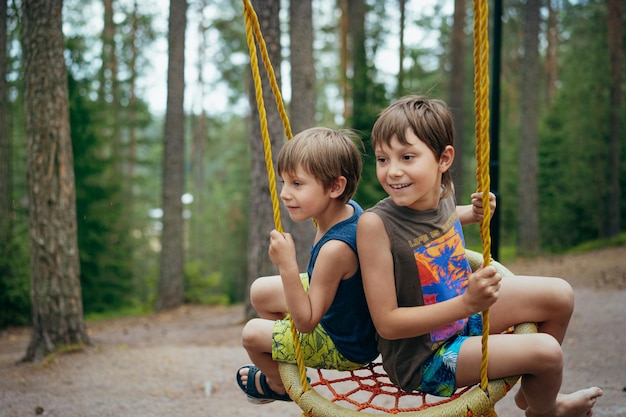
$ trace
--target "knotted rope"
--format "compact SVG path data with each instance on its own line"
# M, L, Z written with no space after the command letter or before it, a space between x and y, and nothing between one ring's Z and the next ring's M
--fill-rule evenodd
M280 208L272 157L271 146L263 97L263 91L255 44L255 39L259 46L263 62L267 72L286 136L289 140L293 136L281 94L269 56L266 45L261 32L258 18L249 0L243 0L244 16L246 27L246 36L250 54L250 62L252 70L255 89L255 96L259 113L260 125L264 147L264 153L274 217L275 229L283 233L280 215ZM292 317L289 316L291 330L294 342L297 362L301 375L301 384L305 389L309 389L305 366L300 346L300 341Z

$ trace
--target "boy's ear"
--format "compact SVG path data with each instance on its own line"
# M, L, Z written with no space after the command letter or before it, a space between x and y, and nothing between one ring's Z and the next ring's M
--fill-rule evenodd
M454 160L455 152L451 145L446 146L441 155L439 162L439 169L441 173L445 172L449 170Z
M338 178L334 180L331 186L330 193L331 197L333 198L337 198L342 195L345 189L347 183L347 179L343 176L339 176Z

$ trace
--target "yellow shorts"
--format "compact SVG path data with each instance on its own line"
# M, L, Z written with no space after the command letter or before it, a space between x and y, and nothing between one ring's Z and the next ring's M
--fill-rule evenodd
M346 359L336 348L333 341L320 324L312 332L304 334L298 333L300 343L300 347L305 366L318 369L333 369L345 371L358 369L365 365L353 362ZM281 362L296 363L295 347L291 329L289 315L285 319L276 321L273 328L272 355L273 360ZM300 275L304 289L308 291L308 275L305 273Z

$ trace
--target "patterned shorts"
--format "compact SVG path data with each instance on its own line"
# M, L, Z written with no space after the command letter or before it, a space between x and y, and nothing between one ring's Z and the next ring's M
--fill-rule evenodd
M417 389L418 391L442 397L449 397L453 395L455 391L455 374L459 351L462 344L468 337L482 335L482 318L481 314L475 314L470 316L463 331L458 335L445 342L435 350L431 356L425 361L422 371L422 380Z
M361 364L350 361L343 356L336 348L332 340L320 324L312 332L304 334L299 333L300 347L304 361L305 366L318 369L354 370L359 368L366 364ZM295 348L290 324L289 315L285 319L276 321L273 328L272 355L273 360L281 362L296 363ZM301 274L300 278L305 289L308 290L308 278L307 274Z

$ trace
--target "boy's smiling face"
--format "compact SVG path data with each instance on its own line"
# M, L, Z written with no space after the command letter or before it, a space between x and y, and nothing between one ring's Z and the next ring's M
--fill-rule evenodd
M397 205L419 210L426 210L436 208L439 203L441 192L441 174L449 169L453 159L454 152L452 147L447 147L438 161L432 150L410 130L407 130L406 137L408 144L402 144L395 135L388 144L375 148L377 178L384 189Z

